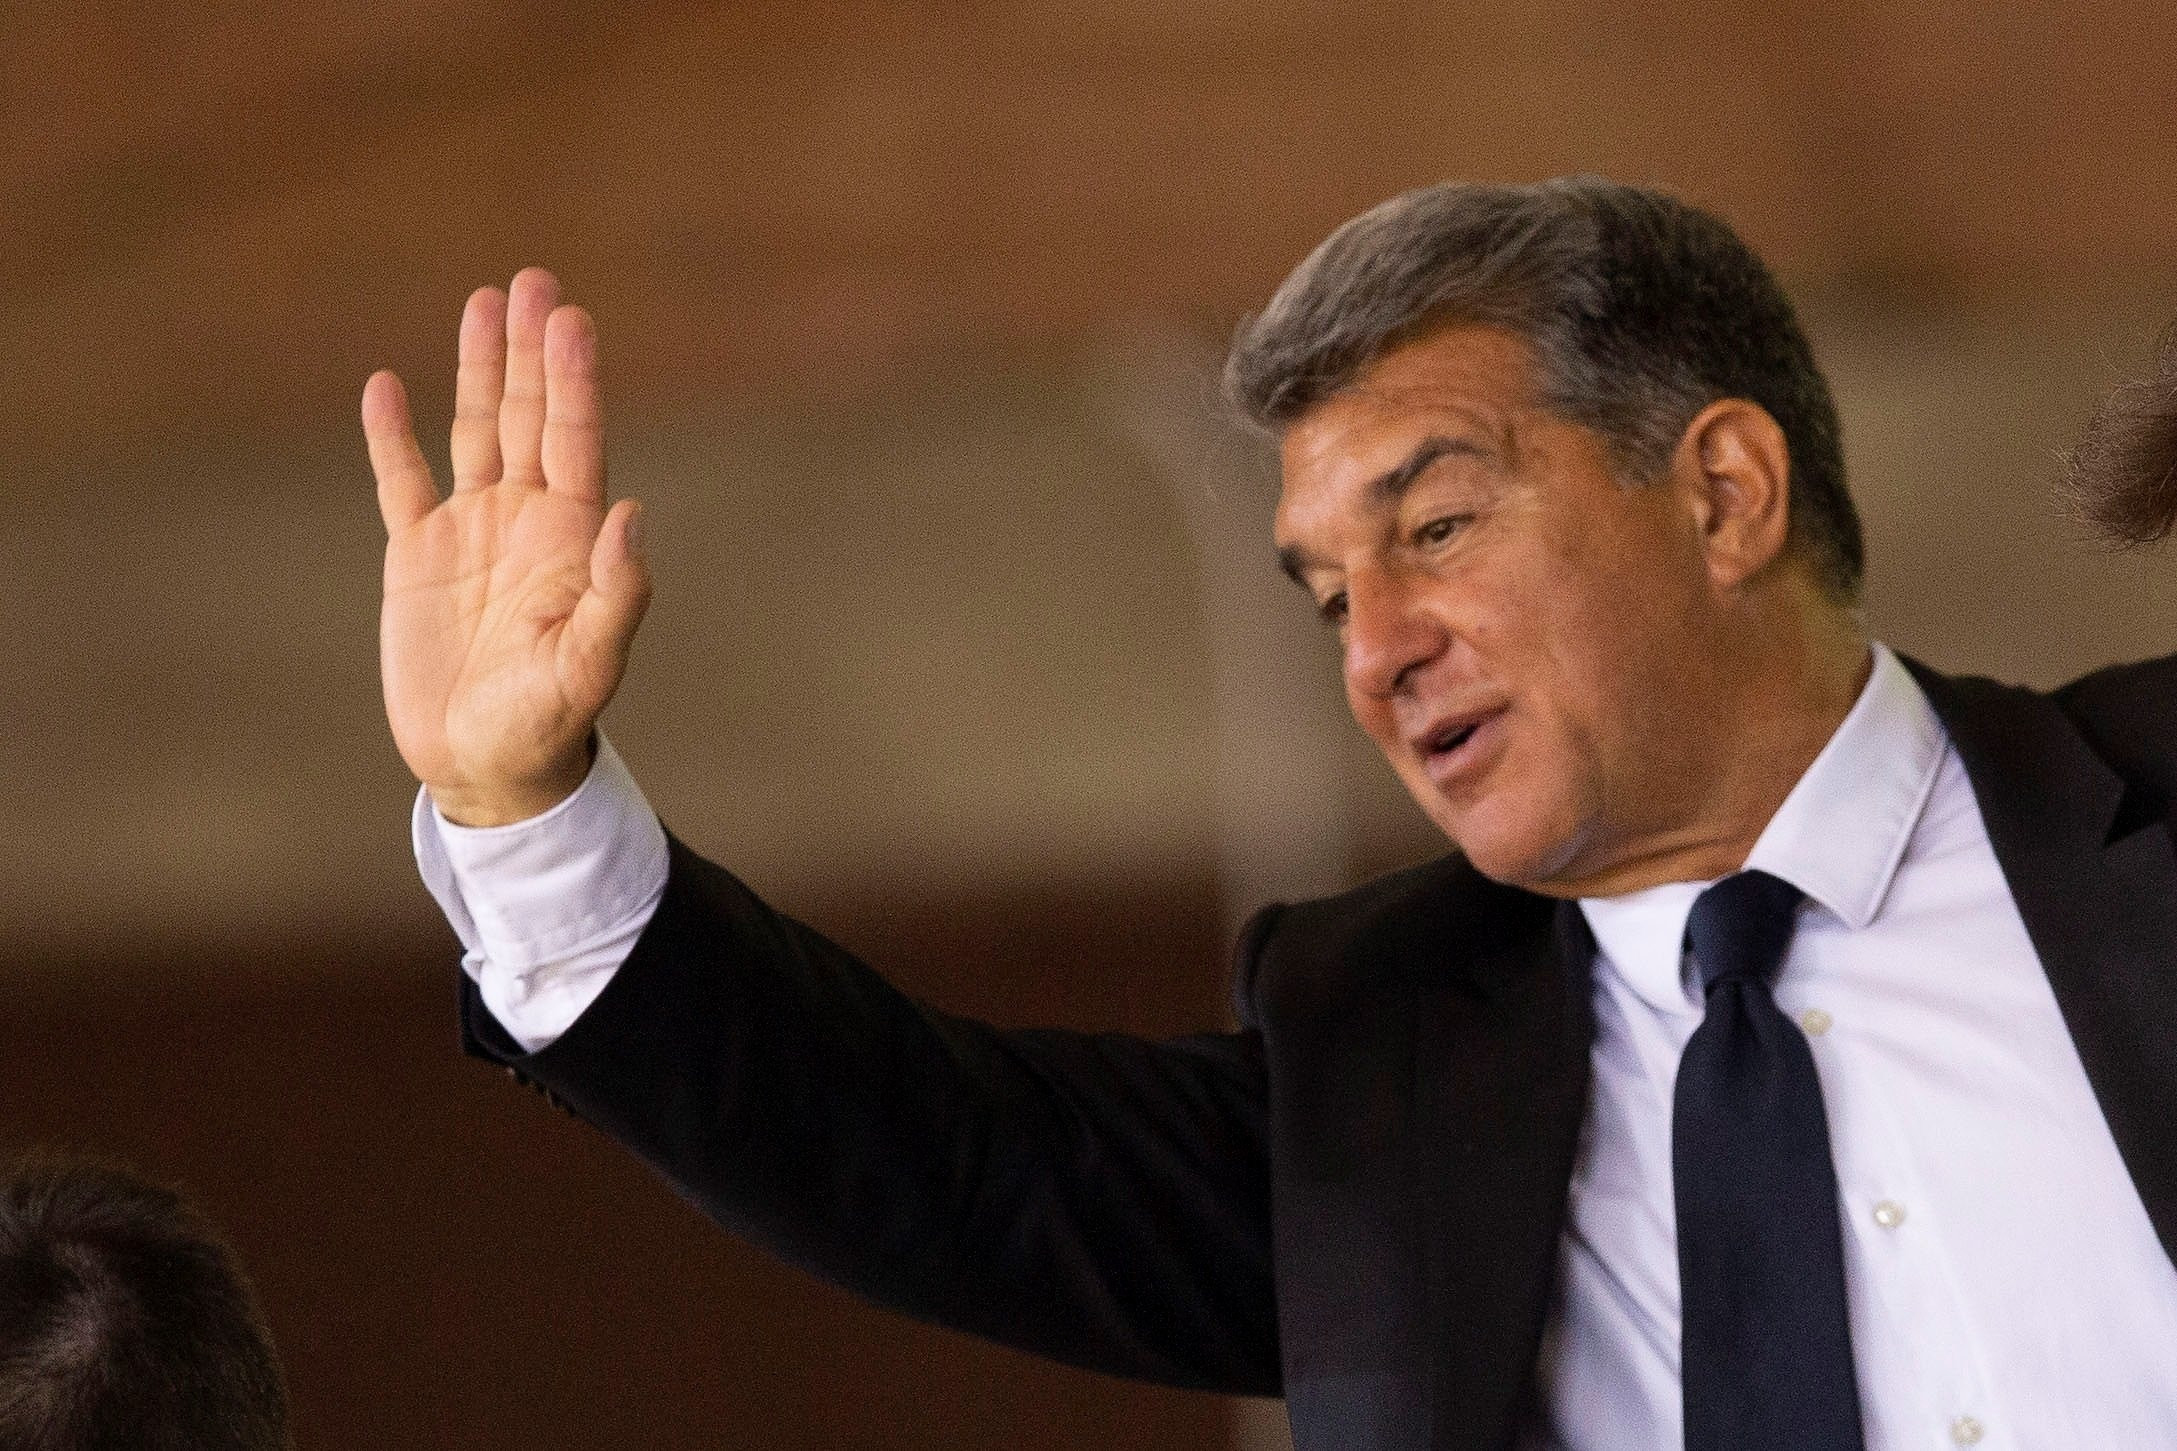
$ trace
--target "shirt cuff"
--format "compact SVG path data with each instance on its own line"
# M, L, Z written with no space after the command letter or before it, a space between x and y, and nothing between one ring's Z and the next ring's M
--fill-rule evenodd
M632 949L658 906L669 874L665 831L611 744L600 733L596 759L580 788L547 812L506 826L471 828L449 822L420 789L412 815L412 841L420 873L465 948L462 966L475 982L485 1006L525 1051L534 1053L558 1038L598 996Z

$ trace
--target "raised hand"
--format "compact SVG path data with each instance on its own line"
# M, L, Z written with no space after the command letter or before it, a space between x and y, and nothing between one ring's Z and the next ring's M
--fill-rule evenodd
M506 293L484 287L470 297L462 318L451 452L454 491L442 499L416 441L405 391L392 372L377 372L365 386L361 413L388 539L381 624L381 673L389 722L404 759L448 818L467 825L498 825L541 813L572 792L587 772L591 728L618 685L651 588L636 534L640 507L630 499L606 509L595 328L584 309L560 303L552 274L533 267L517 275Z

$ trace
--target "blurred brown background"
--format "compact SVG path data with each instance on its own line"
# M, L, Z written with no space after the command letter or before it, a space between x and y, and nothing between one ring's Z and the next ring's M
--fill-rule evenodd
M1207 379L1229 329L1327 229L1395 189L1447 176L1517 179L1582 168L1669 184L1731 217L1792 284L1838 390L1872 552L1868 613L1878 634L1937 663L2039 682L2177 643L2177 563L2099 554L2047 502L2055 458L2087 407L2177 309L2177 123L2167 6L1874 3L1430 6L1301 3L872 5L246 4L0 5L0 563L8 614L0 807L0 1151L38 1142L117 1153L196 1192L254 1267L290 1366L303 1446L1272 1446L1273 1412L1066 1372L887 1317L775 1268L716 1233L597 1137L453 1052L451 941L414 878L404 839L411 787L384 733L373 670L378 529L353 414L363 377L395 365L435 427L449 412L453 325L467 290L541 260L602 320L618 487L647 499L658 596L610 731L676 829L944 1004L1002 1019L1177 1031L1219 1021L1228 925L1262 896L1319 890L1436 848L1340 717L1328 648L1268 565L1265 461L1217 419Z

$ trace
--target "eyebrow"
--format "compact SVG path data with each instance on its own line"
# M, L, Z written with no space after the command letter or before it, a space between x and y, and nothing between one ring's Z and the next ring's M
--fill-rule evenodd
M1488 451L1475 442L1444 435L1431 435L1421 441L1403 461L1370 481L1365 490L1374 504L1395 504L1427 469L1443 457L1457 455L1482 458ZM1277 550L1276 558L1280 571L1306 589L1304 572L1308 565L1307 552L1298 546L1287 546Z

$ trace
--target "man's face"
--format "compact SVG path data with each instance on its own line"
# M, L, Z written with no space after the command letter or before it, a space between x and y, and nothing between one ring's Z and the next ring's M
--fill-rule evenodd
M1697 491L1677 472L1639 487L1623 483L1597 434L1541 410L1532 353L1522 339L1496 328L1457 325L1386 352L1352 385L1301 415L1282 438L1283 490L1275 526L1282 559L1340 631L1348 705L1427 814L1489 877L1568 896L1694 844L1701 830L1705 768L1718 738L1724 698L1710 648L1723 602L1708 580Z

